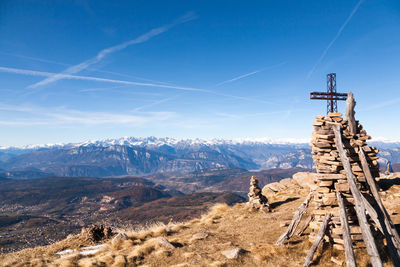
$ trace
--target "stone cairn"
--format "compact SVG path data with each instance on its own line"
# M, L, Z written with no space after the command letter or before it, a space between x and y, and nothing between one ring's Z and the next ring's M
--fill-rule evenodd
M379 177L378 150L376 147L371 147L365 142L371 138L362 127L360 123L356 122L356 133L352 135L347 118L342 119L342 113L331 113L326 116L316 116L316 120L313 124L314 130L311 143L313 158L317 172L317 182L318 188L315 193L313 201L317 202L318 208L313 211L314 220L310 223L311 233L309 237L313 243L320 227L320 223L323 222L325 215L329 213L332 214L331 221L331 235L335 248L344 250L344 242L342 236L341 222L339 216L339 206L336 192L340 192L343 198L347 211L347 216L354 248L365 247L362 236L362 232L357 220L355 208L355 204L341 159L338 151L335 145L335 136L332 127L328 124L334 122L339 123L343 130L342 137L344 148L350 161L351 170L356 180L356 185L362 194L369 194L368 185L362 167L361 161L356 150L359 147L364 150L371 174L375 177Z
M265 211L270 211L270 206L269 208L268 200L262 193L262 191L258 184L258 180L255 176L251 176L250 183L249 194L248 192L249 201L248 203L251 209L257 209Z
M312 229L309 237L313 244L305 260L305 266L309 266L318 247L324 240L332 244L334 248L345 251L347 266L357 266L354 255L354 248L366 248L368 254L373 267L383 266L375 240L385 238L388 251L394 266L400 266L400 238L382 202L376 182L376 178L379 177L378 152L378 148L369 146L366 142L370 138L359 122L354 119L354 109L355 103L352 92L349 92L346 104L346 118L342 118L342 113L330 113L326 116L316 116L316 120L313 124L314 130L311 143L313 158L317 173L316 178L317 188L312 191L294 214L293 218L286 232L281 235L276 244L280 245L293 236L311 201L316 207L304 222L297 234L301 235L307 228Z

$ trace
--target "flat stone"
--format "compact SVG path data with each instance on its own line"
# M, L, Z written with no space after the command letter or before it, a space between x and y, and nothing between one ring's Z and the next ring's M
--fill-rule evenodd
M228 259L236 259L238 258L240 254L244 252L243 249L239 248L234 248L236 249L227 250L220 252Z
M293 175L293 181L297 183L300 187L308 189L314 189L318 186L315 183L317 175L316 173L303 172L299 172Z
M197 233L192 236L192 240L201 240L206 238L210 235L209 234L208 232L200 232L198 233Z
M158 237L157 239L156 237L156 242L161 246L168 249L174 249L175 247L174 245L169 242L166 238L162 237Z
M275 182L265 185L265 187L270 189L271 190L275 192L278 192L286 189L286 185L285 187L284 185L277 182Z
M287 187L293 186L292 185L292 178L285 178L281 180L280 179L279 183Z

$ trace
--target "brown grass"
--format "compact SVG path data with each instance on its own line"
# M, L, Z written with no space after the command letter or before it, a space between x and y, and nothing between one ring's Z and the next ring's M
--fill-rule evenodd
M275 242L285 229L279 225L284 221L290 221L293 213L306 196L306 190L291 190L291 192L279 193L269 198L271 203L276 203L276 207L272 213L252 211L244 204L237 204L233 208L221 203L216 205L200 218L183 223L173 223L165 224L159 223L136 229L122 229L118 231L128 236L128 240L116 239L107 241L105 246L96 254L87 256L77 255L61 258L56 252L66 249L78 249L83 246L91 245L82 239L79 235L71 236L67 239L48 246L28 249L15 253L0 255L0 266L7 266L149 266L272 266L302 266L307 252L311 245L307 236L292 238L288 244L283 246L274 246ZM340 266L332 262L331 258L344 262L344 255L342 251L338 251L329 246L319 248L314 258L315 266ZM240 247L246 251L238 260L228 260L222 255L221 251L236 247ZM400 185L391 188L385 201L389 204L390 208L399 209L399 201L390 197L392 193L400 193ZM356 250L358 267L369 266L369 260L364 250ZM157 242L157 237L163 237L176 246L173 250L162 246ZM201 240L192 240L193 235L200 232L208 232L210 236ZM394 218L395 223L399 223L400 216ZM392 266L389 262L384 266Z

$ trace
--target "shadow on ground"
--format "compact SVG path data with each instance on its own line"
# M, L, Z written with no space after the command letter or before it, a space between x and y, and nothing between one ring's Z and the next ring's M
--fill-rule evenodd
M379 180L378 184L380 188L384 190L385 191L389 189L394 185L400 185L400 178L396 178L394 179L383 179Z
M270 204L270 207L273 209L278 207L283 204L291 202L299 199L299 197L290 197L292 198L287 198L286 200L275 202Z

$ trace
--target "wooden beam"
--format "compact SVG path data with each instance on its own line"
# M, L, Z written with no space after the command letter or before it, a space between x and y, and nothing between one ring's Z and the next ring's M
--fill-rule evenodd
M303 225L299 230L297 233L297 235L301 236L305 231L306 230L313 219L314 216L312 214L308 216L305 221Z
M335 134L335 141L337 149L339 152L340 156L347 178L350 188L352 194L355 201L355 208L357 216L362 232L363 239L366 245L367 251L370 257L371 263L373 267L383 267L383 265L379 255L378 250L376 245L369 225L367 219L366 215L366 211L364 203L362 199L361 192L358 190L349 160L343 147L342 137L340 129L340 124L334 123L330 123Z
M295 212L291 222L287 229L287 231L281 235L277 242L276 241L275 245L281 245L285 242L283 241L290 239L290 238L294 233L301 220L302 217L306 211L312 196L313 196L313 192L310 192L306 199L305 200L299 207L297 211Z
M378 218L378 214L376 210L375 209L363 195L361 195L364 203L365 207L367 213L374 222L379 230L384 236L384 232L380 221Z
M369 166L364 153L363 149L359 146L358 151L359 156L362 165L363 171L372 194L378 206L377 214L376 216L379 221L381 228L382 233L384 234L387 241L390 256L394 265L396 266L400 266L400 239L396 229L387 212L380 197L378 189L374 179L370 171Z
M347 216L343 199L341 193L338 191L336 191L336 194L338 202L340 215L340 219L342 231L342 234L344 242L345 254L347 267L355 267L357 266L354 254L351 236Z
M315 240L306 257L304 266L308 267L312 263L313 257L317 249L322 241L324 236L331 217L332 215L328 213L329 214L326 214L320 228Z
M346 102L346 118L348 121L350 134L354 136L357 132L355 117L354 114L355 116L354 106L355 108L356 103L354 99L353 94L352 92L349 92L348 95Z

